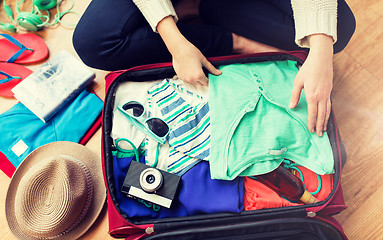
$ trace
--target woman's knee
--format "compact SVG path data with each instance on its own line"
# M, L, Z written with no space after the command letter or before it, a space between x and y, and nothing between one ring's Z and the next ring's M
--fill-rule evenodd
M72 41L74 48L80 58L84 63L90 67L96 68L100 68L101 63L99 57L97 57L99 53L99 47L96 45L101 43L98 42L93 40L96 38L92 38L92 33L88 31L87 30L86 26L84 26L78 25L75 30L73 34Z
M147 25L146 21L134 3L130 0L115 0L111 1L105 0L93 0L85 11L75 29L72 40L74 48L79 56L85 64L91 67L106 70L115 70L122 66L116 66L116 63L112 61L116 56L120 57L128 49L132 47L131 38L143 25Z
M113 62L113 57L114 51L112 46L109 47L105 46L105 42L100 41L96 40L98 38L91 38L93 37L85 32L81 31L77 27L73 35L73 45L75 50L80 58L86 65L90 67L107 71L111 71L118 70L118 68Z
M118 35L101 33L96 35L94 32L88 32L80 26L75 29L73 36L73 45L78 55L85 64L91 67L108 71L112 71L124 69L139 65L172 60L164 44L157 33L154 33L149 26L147 26L127 35ZM111 36L104 36L106 35L113 35Z

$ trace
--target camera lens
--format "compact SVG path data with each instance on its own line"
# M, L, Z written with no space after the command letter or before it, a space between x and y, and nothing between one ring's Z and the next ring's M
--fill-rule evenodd
M152 168L147 168L141 172L139 182L140 180L140 185L143 190L149 193L150 193L154 192L160 188L163 182L163 177L161 173L158 169Z
M153 175L148 175L146 178L147 183L152 184L155 182L155 176Z

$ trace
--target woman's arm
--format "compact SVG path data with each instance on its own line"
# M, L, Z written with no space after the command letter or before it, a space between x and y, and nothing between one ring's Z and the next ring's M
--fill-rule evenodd
M308 56L298 73L295 79L290 103L290 107L293 108L298 104L301 91L304 87L306 99L308 104L308 129L312 132L316 131L318 136L322 136L323 132L326 128L331 109L330 94L332 89L333 77L333 45L337 40L337 0L291 0L294 16L296 35L295 40L298 46L310 48Z
M211 73L216 75L220 75L221 71L217 69L204 57L202 53L181 34L172 17L168 16L158 23L157 30L164 42L167 47L173 58L173 66L179 78L183 80L192 84L199 83L203 85L208 85L208 79L203 72L202 67L204 67Z
M179 21L178 20L178 17L176 13L172 3L171 0L133 0L133 1L137 7L141 12L154 32L155 32L158 24L161 20L168 16L172 16L175 22Z
M325 131L331 110L331 105L330 96L333 84L333 38L324 34L314 34L307 37L307 42L309 43L310 49L308 56L301 68L298 72L294 81L294 85L290 102L290 108L295 108L299 101L302 89L304 89L307 103L308 105L308 128L310 132L316 132L318 136L323 136L323 131Z
M203 85L208 85L208 79L201 68L204 67L213 74L217 75L221 74L221 71L216 69L203 55L200 51L183 36L176 25L178 18L170 0L133 0L144 16L153 30L158 32L163 40L173 58L173 66L179 78L192 84L199 83Z

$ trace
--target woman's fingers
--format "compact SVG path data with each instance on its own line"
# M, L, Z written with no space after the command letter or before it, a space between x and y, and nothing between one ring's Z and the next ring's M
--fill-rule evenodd
M326 109L326 117L324 125L324 131L327 131L327 127L329 118L331 113L331 100L329 99L327 100Z
M326 123L327 109L327 101L323 102L318 102L318 112L316 122L316 132L319 137L323 136L324 127L325 121Z
M315 127L317 120L318 109L318 105L317 102L313 101L309 101L307 102L308 110L308 128L311 133L315 132Z
M319 137L323 136L323 132L327 130L327 126L329 117L331 112L331 103L330 99L328 99L324 101L309 101L308 104L308 128L310 132L315 132Z
M203 66L211 73L215 75L219 75L222 74L222 71L214 67L214 65L209 62L205 57L202 61L201 60Z

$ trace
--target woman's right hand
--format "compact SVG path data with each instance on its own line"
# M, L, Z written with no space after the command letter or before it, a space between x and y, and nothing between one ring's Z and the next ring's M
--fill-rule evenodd
M179 79L181 79L186 82L193 84L200 84L206 86L208 85L208 79L203 70L202 67L204 67L211 73L215 75L220 75L221 71L215 68L206 58L194 45L187 41L187 42L180 46L179 47L179 52L173 54L173 66L177 74Z
M165 18L157 25L157 29L173 58L173 66L178 78L186 82L193 84L197 84L208 85L208 79L203 70L202 67L204 67L211 73L215 75L220 75L221 71L215 68L206 58L201 52L180 33L172 17L170 16Z

